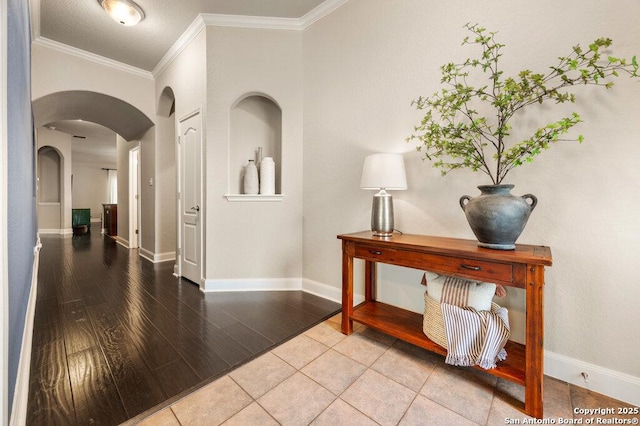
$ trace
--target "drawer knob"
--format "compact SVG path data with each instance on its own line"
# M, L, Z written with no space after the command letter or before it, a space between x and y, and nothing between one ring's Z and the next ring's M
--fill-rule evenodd
M479 266L475 266L464 264L463 264L460 266L464 269L472 270L477 271L481 271L482 268Z
M370 254L378 255L382 255L382 251L374 250L369 250Z

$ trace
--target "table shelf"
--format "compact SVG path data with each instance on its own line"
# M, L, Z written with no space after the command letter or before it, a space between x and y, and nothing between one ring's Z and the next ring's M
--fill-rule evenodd
M365 302L354 309L351 319L357 322L412 344L443 356L447 356L447 349L431 341L423 332L423 316L419 314L379 302ZM474 367L493 375L525 386L525 345L510 341L506 344L507 360L498 362L496 369L486 370L478 366Z

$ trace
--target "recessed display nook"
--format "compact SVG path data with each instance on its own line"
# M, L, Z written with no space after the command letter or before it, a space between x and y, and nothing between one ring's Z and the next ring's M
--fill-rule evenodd
M259 94L251 94L242 98L231 108L230 121L229 176L228 193L224 195L228 201L283 201L281 176L282 172L282 112L277 103L265 95ZM265 181L250 186L245 180L245 173L250 159L258 170L257 176ZM272 171L269 176L266 172L261 173L261 160L270 158L274 161L270 165ZM267 178L271 178L271 185L264 186Z

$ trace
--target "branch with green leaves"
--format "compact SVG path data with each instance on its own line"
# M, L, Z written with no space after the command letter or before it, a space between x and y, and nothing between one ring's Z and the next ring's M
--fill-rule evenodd
M520 142L509 143L511 120L516 113L532 105L552 101L557 104L576 101L575 93L568 91L569 87L580 85L602 86L608 89L614 85L612 79L624 74L634 78L638 77L638 62L634 55L631 60L603 55L613 41L607 38L596 39L586 51L576 44L568 56L558 57L558 63L545 74L524 70L515 77L505 77L499 67L503 45L495 41L496 32L490 32L476 24L464 25L473 35L464 39L462 44L479 45L481 53L478 58L468 59L459 64L447 63L441 67L443 89L426 98L420 97L411 103L418 109L426 112L420 124L414 127L414 133L406 140L418 143L417 149L445 175L454 169L467 168L487 174L494 184L499 184L513 168L529 162L555 142L569 140L582 142L583 137L563 138L573 127L582 121L577 112L545 125L536 130L532 136ZM469 83L472 72L481 71L486 77L487 85L475 87ZM489 108L494 112L489 118L478 113Z

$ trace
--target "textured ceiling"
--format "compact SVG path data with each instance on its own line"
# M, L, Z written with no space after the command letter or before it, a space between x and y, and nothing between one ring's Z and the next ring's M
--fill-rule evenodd
M109 17L102 9L98 0L31 0L32 6L39 7L39 33L42 37L145 70L151 71L200 13L251 16L281 18L300 18L324 2L324 0L135 0L143 10L146 18L137 25L132 27L122 26Z

